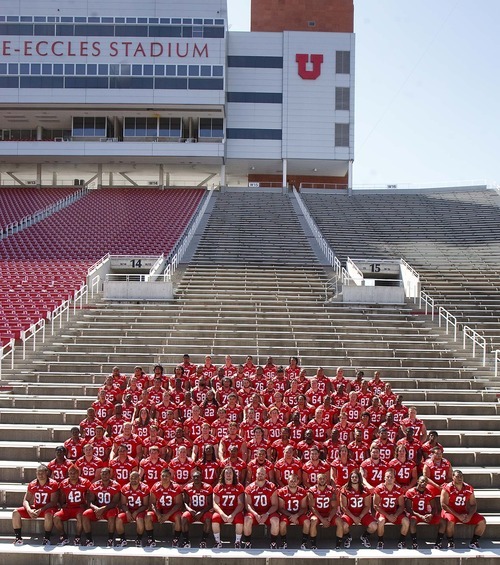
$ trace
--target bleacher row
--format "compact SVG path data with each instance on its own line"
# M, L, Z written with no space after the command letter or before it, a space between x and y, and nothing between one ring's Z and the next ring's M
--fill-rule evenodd
M46 318L51 311L70 297L84 284L88 268L106 254L137 255L168 254L172 249L188 224L204 193L202 189L185 190L181 189L164 190L152 189L106 189L91 192L72 205L47 218L42 222L0 241L0 346L12 338L18 339L22 331L41 318Z
M340 260L344 262L348 257L383 258L403 258L421 274L422 288L461 322L469 325L485 337L491 350L500 348L500 298L498 292L500 277L500 224L498 220L500 197L495 190L480 189L458 190L422 191L415 193L394 192L386 193L356 193L352 196L342 195L301 194L303 199L322 233ZM344 229L346 216L349 220L348 229Z

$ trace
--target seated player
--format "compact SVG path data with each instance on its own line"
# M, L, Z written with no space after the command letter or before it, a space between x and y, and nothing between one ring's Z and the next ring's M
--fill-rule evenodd
M449 483L452 479L453 473L451 463L443 457L443 450L439 447L434 447L431 452L431 456L424 462L423 469L423 475L427 477L428 481L427 489L436 497L439 497L444 484Z
M288 484L277 491L278 501L278 506L280 517L280 522L279 526L281 539L280 549L287 549L288 545L287 538L287 529L289 525L293 525L302 526L302 536L301 549L307 549L310 529L310 519L308 514L307 491L299 485L300 480L298 474L292 473L289 477Z
M116 532L120 537L116 544L118 546L124 547L128 545L124 531L124 525L128 523L135 523L137 536L135 545L142 548L142 538L145 527L145 519L146 511L149 505L149 490L146 484L140 481L140 476L138 471L133 471L130 475L130 482L122 487L120 504L121 510L116 520Z
M441 517L447 520L446 529L446 533L448 540L448 548L455 548L454 535L455 524L460 523L474 526L474 531L473 536L469 544L469 548L474 549L479 549L479 540L486 528L486 522L484 517L477 512L477 505L473 487L463 481L463 472L457 470L453 472L452 481L443 486L441 494L441 506L442 508ZM442 542L435 544L439 550Z
M212 530L215 542L214 548L222 548L221 535L221 524L235 524L235 538L234 547L238 550L241 546L241 541L243 530L244 516L243 512L244 508L245 493L243 485L238 480L238 475L235 469L229 466L223 469L218 484L214 487L213 494L213 504L214 512L212 518Z
M384 482L376 487L373 492L373 507L376 511L376 518L378 522L378 538L377 549L384 549L384 532L386 523L396 524L401 526L398 548L403 550L406 546L406 537L409 527L409 520L405 515L404 495L402 490L395 482L395 473L393 468L389 468L385 471Z
M344 539L344 546L346 549L350 548L352 540L349 528L353 525L363 525L365 529L360 538L364 547L371 547L369 535L377 530L378 523L370 512L372 503L372 496L364 487L361 474L358 470L354 470L350 475L348 482L341 490L341 504Z
M42 543L44 545L50 545L50 538L53 525L53 516L57 508L59 494L57 481L49 478L50 473L48 467L44 465L38 465L36 472L36 479L29 483L24 498L22 506L13 511L12 516L12 521L15 537L14 545L18 546L23 545L23 541L21 532L22 526L22 519L44 519L44 537Z
M410 519L410 533L412 540L412 549L418 549L417 532L417 524L421 523L428 524L439 525L438 533L441 537L436 540L436 544L439 544L445 532L446 521L441 518L436 499L427 488L428 480L426 476L419 476L416 487L408 489L405 494L405 506L407 514Z
M155 547L156 543L154 536L153 523L163 524L168 522L174 524L174 534L172 540L172 547L178 547L181 534L181 509L183 504L182 497L182 487L178 485L171 480L172 475L170 469L164 468L161 472L161 480L153 485L150 492L150 510L147 512L145 520L145 528L147 536L147 543L148 547Z
M83 530L87 538L86 546L94 546L91 528L91 523L102 520L106 520L108 533L107 547L113 547L115 527L115 521L118 514L118 505L120 501L120 484L111 478L111 471L108 466L101 469L101 479L91 484L88 493L88 500L89 508L83 512Z
M317 483L308 490L308 504L310 512L310 533L311 549L317 549L317 528L321 525L324 529L332 526L336 526L336 549L340 549L343 535L343 524L341 519L338 515L339 503L337 489L329 484L329 474L319 474Z
M202 537L200 544L200 548L207 548L206 541L211 528L213 500L212 494L213 490L209 484L202 481L202 475L199 470L195 470L192 475L192 481L184 485L183 490L183 497L185 510L182 514L181 523L183 538L183 542L182 547L187 548L191 547L189 532L190 525L195 522L200 522L203 524Z
M245 488L247 512L244 519L244 536L242 540L245 544L244 548L248 549L252 547L251 539L252 531L254 525L265 525L270 527L271 540L270 549L277 549L277 538L279 531L278 499L275 485L266 479L266 468L261 467L256 470L256 480Z
M72 465L68 470L68 478L64 479L59 485L60 495L60 510L54 514L54 525L60 534L60 540L58 545L63 546L69 543L68 537L65 530L64 523L70 519L76 519L76 531L74 541L74 546L79 546L81 542L81 534L83 526L83 513L86 508L87 493L91 485L90 481L80 476L80 470L76 465Z

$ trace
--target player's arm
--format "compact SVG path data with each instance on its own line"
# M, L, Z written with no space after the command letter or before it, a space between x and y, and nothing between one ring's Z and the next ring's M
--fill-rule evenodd
M149 494L145 494L141 499L141 506L135 510L132 514L132 515L135 520L138 514L147 510L149 506Z
M252 502L252 497L249 493L245 493L245 499L247 510L257 519L259 519L260 515L259 514L254 508Z

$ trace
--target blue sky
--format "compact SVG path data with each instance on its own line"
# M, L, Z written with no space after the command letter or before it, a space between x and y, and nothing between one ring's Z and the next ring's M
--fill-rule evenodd
M356 66L355 147L354 185L422 183L481 180L500 183L500 0L420 0L414 3L407 0L355 0ZM228 0L230 31L249 30L250 0Z

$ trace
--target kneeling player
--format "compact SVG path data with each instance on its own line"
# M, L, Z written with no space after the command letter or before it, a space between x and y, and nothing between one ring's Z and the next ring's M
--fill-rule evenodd
M317 530L320 525L324 528L332 526L336 526L336 549L340 549L343 535L343 524L338 512L339 505L337 489L327 483L329 479L328 474L319 474L317 484L310 488L308 492L308 498L310 513L310 531L311 549L317 549Z
M44 532L43 545L50 545L50 537L53 525L53 516L57 508L58 496L58 482L49 478L49 469L44 465L40 465L36 471L36 479L30 482L21 507L13 511L12 516L12 522L15 535L14 545L22 545L23 543L21 532L22 519L44 519Z
M150 492L150 500L151 510L147 512L145 520L145 526L147 537L147 546L152 547L157 546L154 538L153 523L163 524L168 522L174 524L174 536L172 540L172 547L178 547L181 531L182 487L171 481L171 470L165 467L161 472L161 480L153 485Z
M401 526L400 531L400 536L397 548L402 549L406 547L406 537L409 527L409 520L404 514L405 510L403 490L395 483L395 473L393 468L388 468L384 475L384 482L374 489L373 500L373 506L376 511L376 518L378 522L378 538L377 549L384 549L384 538L385 524L389 523Z
M214 488L213 495L213 501L214 513L212 519L212 529L215 541L214 548L221 548L222 546L220 531L222 523L235 525L235 548L240 548L243 529L244 517L243 513L244 505L244 486L238 482L238 476L236 470L229 466L224 468L218 483Z
M426 524L439 525L438 532L438 538L435 544L439 544L444 534L446 525L446 521L440 517L435 497L427 487L428 483L427 477L422 475L419 478L416 486L406 491L405 496L405 505L407 513L410 519L410 533L412 540L412 549L418 549L417 533L417 524L421 523Z

